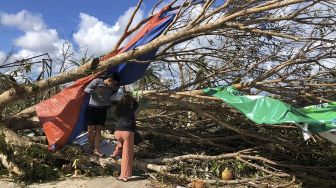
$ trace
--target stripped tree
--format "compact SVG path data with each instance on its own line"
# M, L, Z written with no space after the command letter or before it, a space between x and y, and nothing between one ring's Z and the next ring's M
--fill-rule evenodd
M246 126L252 124L227 105L223 107L218 99L202 95L202 88L223 85L232 85L250 94L264 93L291 103L297 106L335 100L335 80L336 70L335 53L336 19L335 2L328 0L307 1L301 0L244 1L232 0L223 1L209 0L201 3L197 1L186 0L178 6L176 1L171 2L172 9L177 14L173 21L161 36L147 44L130 51L118 54L100 62L93 71L90 61L73 69L28 85L16 83L0 95L0 110L5 109L10 104L45 91L49 89L104 70L108 67L125 62L139 62L136 58L155 49L160 48L152 64L161 68L162 79L167 78L163 84L152 87L146 83L146 91L142 91L142 96L152 101L147 107L155 110L144 112L140 119L140 123L146 131L158 136L175 140L183 139L187 142L202 144L233 151L237 137L241 142L245 142L244 148L253 146L274 147L277 143L289 151L302 151L304 147L296 147L293 142L277 136L262 134L258 128L250 130ZM172 133L165 129L158 130L150 128L146 122L150 124L159 124L158 116L183 125L183 121L177 119L178 114L173 110L192 111L197 115L190 132L197 131L197 126L201 126L197 119L198 118L210 126L201 127L206 130L218 125L231 132L225 136L233 139L231 146L223 144L226 139L222 137L215 139ZM228 156L248 165L260 170L269 175L276 175L280 177L293 175L286 173L281 173L273 165L301 172L314 167L295 167L253 155L245 156L254 152L250 150L241 156L237 155ZM15 130L39 126L35 121L26 121L36 115L33 106L9 118L1 120L7 127ZM137 12L142 2L140 0L125 29L124 34L111 52L116 52L127 37L137 31L150 17L142 21L135 28L130 28L134 16ZM318 169L329 177L335 178L335 175L322 167ZM161 159L153 162L160 164L178 159ZM182 160L199 158L199 156L188 156ZM311 178L311 176L301 174L301 178ZM273 171L267 165L274 167ZM257 162L253 164L247 160Z

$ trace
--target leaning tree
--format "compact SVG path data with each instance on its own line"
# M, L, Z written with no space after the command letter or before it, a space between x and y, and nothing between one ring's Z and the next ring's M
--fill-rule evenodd
M191 172L194 177L204 178L204 173L208 175L208 184L247 184L253 186L271 181L288 185L300 182L311 184L322 182L329 185L336 184L335 165L330 162L335 159L335 146L317 136L313 136L313 141L304 142L299 129L291 124L274 127L267 125L257 126L243 116L236 110L224 104L218 99L203 95L202 88L228 85L232 85L246 93L268 95L285 101L299 107L306 105L335 100L336 63L335 58L336 17L335 2L331 0L282 0L260 1L217 0L199 1L186 0L178 3L174 0L170 4L176 16L167 29L156 39L136 49L122 53L102 61L93 70L90 61L76 63L78 67L61 72L51 77L26 84L18 83L5 76L2 77L3 83L9 83L0 95L0 111L4 112L13 105L45 93L51 89L91 74L98 73L111 66L126 62L143 63L136 58L157 48L160 48L151 64L146 80L139 81L138 88L147 90L141 91L141 100L145 101L138 119L140 132L151 141L153 137L168 140L177 145L166 146L179 148L180 144L175 143L187 143L199 150L185 149L188 153L195 153L184 156L185 152L172 150L170 156L162 155L164 147L155 149L162 154L154 154L138 161L134 164L141 168L151 170L170 179L185 182L191 182L191 176L180 176ZM39 126L33 103L29 108L13 111L1 120L4 144L11 148L0 156L2 164L16 174L21 175L25 173L17 162L11 161L20 147L33 147L37 140L23 136L20 131L26 129L33 129ZM251 173L236 174L238 179L229 181L219 180L214 174L219 172L204 169L220 169L226 166L241 165ZM140 0L120 39L111 51L116 52L122 43L146 22L151 16L130 29L133 19L142 3ZM75 157L60 154L49 157L71 160ZM104 165L110 161L91 157L91 160ZM152 13L163 4L161 0L153 9ZM68 61L65 54L62 66ZM155 78L155 83L151 84L150 77ZM198 167L193 170L187 169L191 166ZM144 148L139 147L139 156ZM206 152L199 155L199 151Z

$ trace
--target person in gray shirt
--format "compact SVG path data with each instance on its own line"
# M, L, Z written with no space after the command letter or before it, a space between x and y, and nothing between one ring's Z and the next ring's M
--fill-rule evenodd
M106 78L96 78L88 84L84 91L86 93L90 94L90 98L89 105L87 113L88 135L89 141L89 153L93 153L93 154L101 157L105 156L100 151L99 147L101 136L101 132L106 120L107 110L112 104L113 100L110 98L118 91L120 79L118 74L114 73Z

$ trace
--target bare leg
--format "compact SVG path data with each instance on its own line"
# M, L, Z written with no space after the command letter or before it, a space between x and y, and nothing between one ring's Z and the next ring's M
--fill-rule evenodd
M96 127L94 139L94 152L98 154L101 154L100 150L100 146L101 132L103 128L103 126L97 125Z
M116 145L114 150L111 156L112 157L121 156L121 152L120 151L122 150L123 140L121 136L121 131L116 131L114 132L115 138L118 142Z
M89 125L88 128L88 132L89 148L89 153L92 152L92 151L94 147L93 148L94 143L95 133L96 125Z
M122 137L124 141L123 145L122 158L121 167L121 171L120 178L122 178L126 180L131 176L132 176L132 169L134 157L134 133L130 131L122 131Z

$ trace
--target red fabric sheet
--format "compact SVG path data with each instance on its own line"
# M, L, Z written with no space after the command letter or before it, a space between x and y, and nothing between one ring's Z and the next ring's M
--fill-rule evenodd
M47 100L41 102L35 106L38 117L45 133L48 141L50 150L57 150L61 148L65 145L75 126L80 113L80 109L85 97L84 88L99 74L83 78L78 80L72 85L66 88L59 93ZM105 60L125 51L136 42L146 34L146 33L166 19L160 19L160 15L170 7L166 7L162 10L146 23L146 24L131 41L126 44L122 49L118 50L118 53L111 53L104 56L101 60ZM51 147L54 146L55 148Z

